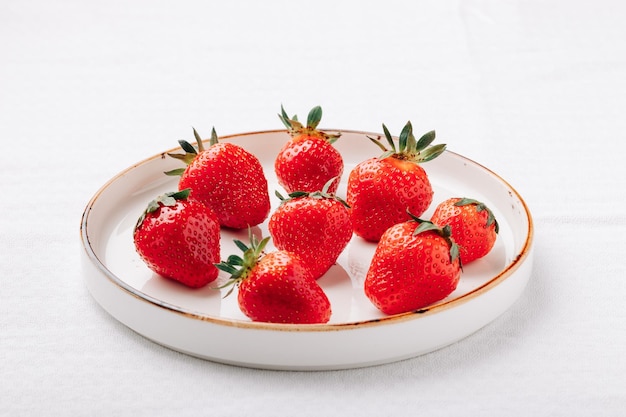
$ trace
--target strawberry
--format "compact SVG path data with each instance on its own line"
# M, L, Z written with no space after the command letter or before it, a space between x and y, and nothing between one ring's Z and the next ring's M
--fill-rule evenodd
M297 254L310 271L315 279L320 278L335 262L352 237L352 226L347 206L343 200L328 191L335 179L331 179L322 190L310 193L304 192L295 192L290 194L288 199L283 198L280 193L276 193L281 200L281 204L271 216L268 225L269 232L276 248Z
M218 220L214 212L203 204L195 200L188 199L189 189L167 193L158 197L149 203L146 209L137 222L133 232L133 238L136 250L141 258L152 271L166 278L172 279L192 288L201 288L218 277L218 271L214 264L220 260L220 228Z
M430 222L415 218L406 222L396 224L385 232L378 243L365 279L364 288L366 295L379 310L389 315L418 310L445 298L456 289L461 273L461 264L458 255L458 247L450 237L450 231L448 227L442 229Z
M239 240L235 240L236 245L243 250L243 258L232 254L227 260L215 265L220 269L231 274L230 280L220 288L232 286L227 295L238 285L238 304L242 312L253 321L279 323L304 324L325 323L329 321L331 314L331 307L327 296L297 255L287 251L279 250L264 254L263 250L271 238L267 237L258 242L255 236L250 234L250 247Z
M198 151L190 144L182 139L179 143L186 154L168 154L172 157L181 160L186 163L188 167L165 172L169 175L180 175L179 189L189 188L191 191L190 198L198 200L212 209L218 217L221 226L236 229L241 229L260 224L266 219L270 211L270 204L267 181L260 162L257 157L236 144L224 142L218 142L218 136L213 128L209 146L206 150L200 137L194 128L194 134L198 147Z
M383 124L384 134L392 150L389 150L376 139L367 137L385 151L380 157L368 159L360 163L350 172L347 187L347 202L351 209L351 216L355 234L369 241L377 242L385 230L395 224L409 220L408 211L419 217L426 211L432 202L433 190L426 172L419 164L438 157L446 149L444 144L428 147L435 137L435 131L428 132L417 141L412 132L410 120L404 127L399 137L399 149L397 149L387 127Z
M316 106L309 112L306 127L297 120L297 116L289 118L282 105L279 116L292 138L285 144L276 157L274 167L279 184L289 193L298 191L313 192L320 190L331 178L340 178L343 172L344 165L342 157L339 152L332 144L340 137L339 133L331 135L316 129L322 117L322 110L320 106ZM328 192L334 193L340 181L336 181Z
M440 203L436 208L431 218L432 222L441 226L450 225L452 237L460 248L460 257L463 264L467 264L488 254L494 246L499 230L499 226L491 210L484 204L474 199L462 198L450 198Z

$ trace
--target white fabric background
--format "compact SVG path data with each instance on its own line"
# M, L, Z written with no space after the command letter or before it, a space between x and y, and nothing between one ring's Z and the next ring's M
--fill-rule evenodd
M626 170L621 147L626 135L626 5L620 1L362 1L195 1L4 1L0 3L0 135L2 142L0 189L0 415L175 415L179 416L384 415L618 416L626 406L625 293ZM535 218L535 268L527 290L506 314L465 340L431 354L383 366L335 372L280 372L245 369L195 359L149 342L110 317L88 294L80 270L79 220L87 201L109 178L138 161L175 146L176 139L189 137L191 125L206 133L215 125L220 134L282 128L276 114L281 103L299 115L318 103L324 108L324 127L379 131L382 121L396 132L410 118L418 132L434 129L450 149L482 163L509 181L523 195Z

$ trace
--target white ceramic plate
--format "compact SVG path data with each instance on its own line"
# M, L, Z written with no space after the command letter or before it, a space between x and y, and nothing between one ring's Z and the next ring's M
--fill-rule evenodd
M115 318L138 333L158 343L184 353L219 362L259 368L301 370L341 369L381 364L424 354L462 339L489 323L510 307L523 291L531 273L533 227L530 213L521 196L504 180L484 167L460 155L447 151L442 156L423 165L430 177L435 193L431 209L421 217L428 219L437 203L451 196L474 198L485 202L493 211L500 224L500 232L494 249L484 258L466 266L457 289L446 299L420 311L393 316L383 316L363 294L363 282L375 245L354 236L334 267L319 282L331 301L333 312L330 323L322 325L282 325L250 322L238 309L236 293L226 298L211 285L199 290L192 290L153 274L143 263L135 252L132 239L132 228L148 202L161 193L176 190L177 179L162 173L181 166L181 162L162 154L156 155L125 170L105 184L89 202L82 217L81 232L84 274L89 291L99 304ZM266 131L225 137L220 140L235 142L258 156L264 166L274 207L279 203L272 193L279 188L273 169L273 160L288 137L286 131ZM345 168L338 194L344 197L348 173L360 161L379 154L380 150L366 139L364 132L342 131L342 136L335 144L345 159ZM238 253L232 238L247 239L247 232L222 231L222 255ZM255 231L268 236L267 221Z

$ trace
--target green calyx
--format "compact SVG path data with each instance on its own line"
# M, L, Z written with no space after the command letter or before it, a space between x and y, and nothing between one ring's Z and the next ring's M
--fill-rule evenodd
M288 130L290 135L293 137L305 134L321 138L333 144L341 135L341 133L329 134L316 129L322 119L322 109L320 106L316 106L310 110L309 114L308 114L306 126L299 122L296 114L290 118L284 109L284 108L281 104L281 111L278 115L280 119Z
M462 198L453 205L460 207L468 205L475 205L477 212L486 211L488 215L486 226L488 227L495 223L495 232L499 234L499 225L492 211L483 203L474 199L466 198Z
M433 231L443 238L448 243L451 262L453 262L457 259L462 270L462 265L460 257L460 251L458 246L451 236L451 229L449 225L447 225L442 228L430 221L421 219L411 213L407 209L407 212L413 221L419 224L413 232L414 236L427 231Z
M434 130L426 133L417 141L413 134L411 121L408 121L402 130L398 139L398 145L397 147L387 127L383 123L382 125L385 137L391 149L389 149L380 141L381 137L375 138L367 136L370 140L383 150L383 154L378 158L381 159L391 157L416 163L426 162L434 159L443 153L446 148L446 144L441 144L429 146L434 140L436 135Z
M333 199L338 201L346 207L350 208L347 202L335 194L328 191L333 183L338 180L338 177L333 177L323 186L322 190L316 191L314 192L296 191L289 193L287 198L282 195L279 191L275 191L275 195L281 200L281 205L290 200L305 197L316 199Z
M228 281L216 289L230 288L225 297L231 294L235 286L245 279L248 274L257 263L271 237L266 237L259 241L249 228L249 246L237 239L234 240L235 245L243 251L243 256L235 255L230 255L225 261L215 264L217 268L231 275Z
M198 149L185 140L179 140L178 142L185 154L168 153L168 156L183 161L188 166L197 156L201 152L205 150L202 139L194 127L193 132ZM179 168L165 172L166 175L173 176L178 176L182 175L186 168ZM213 127L211 138L209 144L211 146L218 143L218 137L214 128Z
M175 206L178 200L183 200L187 199L190 193L190 189L189 188L182 190L173 192L169 192L161 195L149 202L148 206L141 215L138 220L135 226L134 230L137 230L141 225L145 219L148 214L155 212L161 207L164 206L170 207Z

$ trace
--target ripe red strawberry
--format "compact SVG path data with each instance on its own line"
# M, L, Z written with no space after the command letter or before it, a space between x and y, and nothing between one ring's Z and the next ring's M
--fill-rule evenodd
M461 273L461 266L458 254L458 248L450 236L448 227L442 229L430 222L421 220L416 219L394 225L384 233L378 244L365 279L364 289L367 296L378 309L389 315L418 310L445 298L456 289Z
M257 157L236 144L226 142L220 143L214 128L209 145L206 150L200 137L194 128L194 134L198 147L197 151L192 145L182 139L179 143L186 154L169 154L170 156L183 161L187 164L186 168L165 172L169 175L180 175L179 189L190 188L191 192L190 198L198 200L211 208L217 215L221 225L228 228L241 229L260 224L266 219L270 211L270 204L267 181L260 162Z
M282 200L281 204L271 216L268 224L269 232L276 248L296 253L311 272L314 278L318 279L333 265L352 237L352 225L349 214L347 204L337 196L327 192L334 180L330 180L321 191L311 193L297 192L289 194L289 198L285 199L277 192L278 197Z
M488 254L494 246L499 230L499 226L491 210L484 204L474 199L462 198L451 198L440 203L436 208L431 218L432 222L441 226L450 225L451 233L453 238L460 248L460 255L461 261L465 265Z
M191 288L201 288L218 277L218 271L214 264L220 260L220 227L215 212L198 201L188 199L189 189L176 192L171 192L158 197L150 203L138 220L134 229L133 238L136 250L142 259L151 270L162 276L179 282Z
M407 210L419 217L425 212L432 202L433 190L426 172L419 164L434 159L446 149L444 144L428 147L435 137L435 131L428 132L417 141L412 132L412 126L409 121L404 127L399 137L399 149L397 149L387 127L383 124L384 135L392 149L388 150L378 139L369 138L385 151L380 157L366 160L360 163L350 172L347 190L347 202L351 209L351 216L355 234L369 241L378 241L385 230L393 225L410 219Z
M222 288L232 285L239 287L238 296L238 304L242 312L253 321L279 323L304 324L325 323L329 321L331 314L330 302L323 290L295 254L281 250L263 254L263 250L269 240L269 236L259 242L251 234L249 247L240 241L235 241L238 247L244 251L243 258L232 254L227 260L215 265L220 269L231 274L231 278Z
M292 137L281 149L275 160L275 171L279 184L289 193L298 191L313 192L320 190L331 178L340 178L343 172L344 163L340 154L332 144L340 137L339 133L331 135L316 129L322 117L322 110L320 106L316 106L309 112L306 127L297 120L297 116L289 118L282 105L279 117L287 128L289 133ZM336 191L339 181L337 181L329 190L332 194Z

